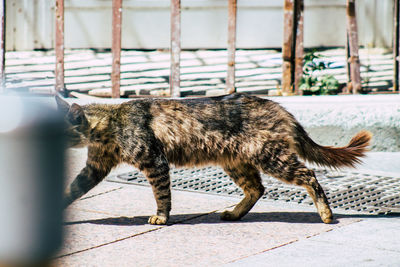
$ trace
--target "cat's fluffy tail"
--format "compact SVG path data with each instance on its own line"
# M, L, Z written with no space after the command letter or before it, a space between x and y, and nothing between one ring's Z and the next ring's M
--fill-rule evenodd
M315 143L308 135L304 129L300 124L296 123L294 131L295 135L295 143L296 149L300 157L308 161L316 164L335 168L346 167L354 167L354 165L361 162L360 158L363 157L368 150L367 146L369 146L372 135L369 131L361 131L352 138L347 146L341 147L322 146Z

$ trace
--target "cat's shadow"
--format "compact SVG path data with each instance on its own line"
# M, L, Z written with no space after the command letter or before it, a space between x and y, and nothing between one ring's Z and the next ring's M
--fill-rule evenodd
M198 224L212 224L235 223L273 222L294 223L310 223L314 224L322 222L319 216L316 212L252 212L243 217L240 221L230 222L224 221L220 219L220 213L214 213L206 214L202 213L194 214L187 214L171 215L169 220L168 225L179 224L193 225ZM149 216L144 216L128 217L123 216L119 217L112 217L97 219L65 222L64 225L90 224L103 225L125 226L144 225L149 223L147 221ZM357 214L334 214L334 219L332 224L337 224L341 218L370 218L383 217L379 215ZM390 216L400 217L399 213Z

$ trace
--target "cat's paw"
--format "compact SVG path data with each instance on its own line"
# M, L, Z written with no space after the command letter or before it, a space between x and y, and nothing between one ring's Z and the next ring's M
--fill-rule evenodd
M330 205L328 205L324 203L322 204L318 203L317 208L319 214L321 219L324 223L329 224L333 222L333 215L331 210L329 206Z
M221 219L227 221L235 221L240 219L241 218L236 215L231 211L225 210L227 211L222 212L220 216Z
M164 215L154 215L149 218L148 223L149 223L153 225L165 225L167 222L168 218Z
M322 212L321 211L320 216L322 220L325 224L329 224L332 223L333 219L333 216L331 210L326 210Z

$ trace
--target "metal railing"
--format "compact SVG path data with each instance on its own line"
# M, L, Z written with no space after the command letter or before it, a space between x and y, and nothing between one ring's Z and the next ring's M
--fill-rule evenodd
M298 94L302 94L302 93L299 87L301 78L303 71L303 60L304 52L303 43L304 35L303 31L304 17L304 0L285 0L284 7L284 32L282 52L283 61L282 68L282 88L284 94L289 95L293 93ZM361 89L360 63L358 51L358 35L355 6L355 0L346 0L346 20L347 24L346 53L348 78L347 93L359 93Z
M304 0L284 0L284 30L282 50L283 61L282 66L282 90L284 95L296 94L301 95L302 93L299 87L303 71L304 46L303 48ZM358 34L355 8L356 0L346 0L347 40L346 44L347 68L348 82L347 93L359 93L361 89L360 62L358 52ZM170 60L170 97L180 97L180 64L181 42L181 0L171 0L171 9ZM112 87L112 98L120 97L121 34L122 16L122 0L112 0L112 71L111 75ZM228 0L228 34L227 51L228 51L226 84L225 93L229 94L235 92L235 60L236 44L237 0ZM56 11L55 52L56 56L55 77L55 91L65 91L64 76L64 0L56 0ZM399 0L394 0L395 9L394 14L393 54L394 62L393 91L398 91L399 69ZM3 84L5 79L5 0L0 0L0 13L1 17L0 34L1 39L0 46L0 77Z
M170 78L170 96L175 97L180 97L180 63L181 41L181 0L171 0L171 42L170 51L171 55ZM116 98L120 97L120 65L121 43L122 8L122 0L112 0L112 72L111 76L112 86L112 97ZM64 59L64 29L64 0L56 0L56 42L55 46L56 56L56 90L61 92L64 88L64 69L63 65ZM228 62L227 85L226 92L231 93L235 91L235 71L236 29L236 12L237 0L229 0L228 31Z

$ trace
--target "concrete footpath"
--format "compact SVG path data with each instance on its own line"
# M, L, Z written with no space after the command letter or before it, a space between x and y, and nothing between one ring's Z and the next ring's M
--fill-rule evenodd
M328 225L321 222L314 207L285 202L263 200L258 202L251 212L238 222L226 222L219 219L220 213L239 202L240 198L173 190L172 213L169 226L154 226L147 223L148 217L155 213L156 207L150 187L120 184L104 181L85 196L67 209L65 221L65 242L54 263L55 266L251 266L311 266L315 265L336 266L400 266L400 215L386 216L377 216L359 213L352 211L334 210L335 222ZM324 108L339 117L338 113L345 111L346 123L335 122L329 123L324 119L319 122L324 127L335 125L339 128L354 130L359 127L369 128L374 126L378 133L387 127L396 131L400 111L397 99L393 101L386 97L378 98L381 102L371 100L367 105L346 103L346 96L330 102L332 98L307 98L307 101L316 102L307 105L296 98L282 98L276 100L286 106L308 129L318 129L315 119L307 121L310 115L316 117L304 109L320 111ZM388 152L382 148L383 152L370 152L364 162L358 169L372 174L381 172L400 179L400 152ZM85 163L85 149L69 149L68 183L74 178ZM354 109L363 111L360 116L366 117L358 123L349 125L348 112ZM131 166L123 165L113 171L113 174L131 171ZM368 107L375 107L379 114L373 115L374 111L368 112ZM389 142L399 140L400 136L392 136ZM385 138L381 143L385 147ZM333 130L328 134L335 135ZM345 143L349 140L338 140Z
M400 266L400 241L399 237L400 217L394 216L376 216L335 210L335 220L333 224L326 225L321 222L313 206L306 206L290 203L260 200L250 213L239 222L224 222L219 219L220 213L238 202L239 198L220 196L173 190L173 208L170 224L166 226L155 226L147 224L147 218L155 212L155 202L150 187L103 182L66 211L65 242L55 266L219 266L223 265L242 266L307 266L313 264L332 266ZM68 152L73 160L70 165L69 178L73 178L85 162L85 149L75 149ZM121 166L112 173L126 172L132 169L128 166ZM387 160L391 155L395 161L399 159L400 153L385 153ZM372 153L368 159L377 161L383 153ZM400 178L400 172L392 174Z

